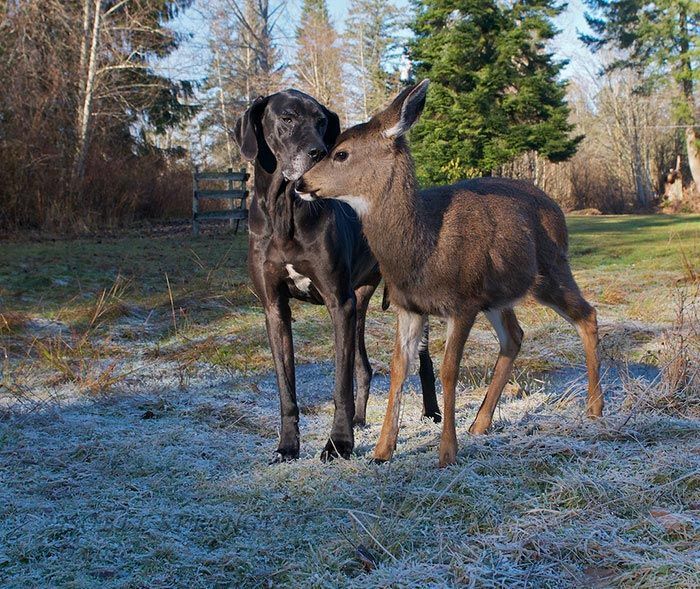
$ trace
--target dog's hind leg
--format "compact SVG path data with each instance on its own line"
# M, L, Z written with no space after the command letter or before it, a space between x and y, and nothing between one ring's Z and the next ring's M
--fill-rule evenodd
M353 370L355 350L356 326L356 301L354 291L345 294L333 292L325 296L325 302L331 316L334 329L335 358L334 417L330 437L321 455L321 460L325 462L337 457L350 458L354 445L353 419L355 410L353 392Z
M435 383L436 379L432 360L429 351L429 322L426 315L423 335L419 347L419 373L421 384L423 400L423 416L430 418L436 423L441 423L442 417L437 401Z
M372 370L367 353L365 342L365 326L367 310L371 297L376 289L376 285L365 285L355 289L356 301L356 350L354 362L355 392L355 408L354 425L362 427L366 422L366 408L368 400L372 375Z

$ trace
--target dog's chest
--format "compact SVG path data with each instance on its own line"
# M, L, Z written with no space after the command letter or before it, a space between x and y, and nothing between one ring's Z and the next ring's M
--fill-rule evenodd
M312 283L310 278L300 273L294 268L292 264L286 264L285 267L287 271L289 277L299 291L305 294L309 294Z

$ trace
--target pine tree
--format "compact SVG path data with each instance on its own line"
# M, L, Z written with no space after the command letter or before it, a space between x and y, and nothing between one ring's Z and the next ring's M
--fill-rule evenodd
M700 186L700 147L694 93L699 74L698 69L698 51L700 47L700 2L692 0L585 0L592 12L586 14L586 19L595 34L582 36L582 40L595 50L609 45L623 50L623 56L612 64L611 68L631 68L640 75L640 80L651 86L666 83L670 77L678 88L678 96L673 113L675 122L684 127L689 166L696 185Z
M532 149L552 161L565 160L572 156L581 137L571 138L572 126L567 122L569 110L565 102L565 83L557 79L564 64L555 62L545 45L557 34L551 20L563 10L554 0L516 0L509 4L493 0L415 0L416 18L411 25L416 37L409 47L417 78L431 78L431 88L423 117L411 135L419 179L424 183L441 183L462 178L490 174L493 169Z
M349 54L348 59L353 79L354 108L351 113L356 120L367 120L374 111L381 107L396 90L399 83L398 76L387 68L387 61L396 56L398 49L398 33L400 26L400 13L396 6L384 0L351 0L346 23L345 39Z
M325 0L304 0L301 19L296 31L297 50L294 68L299 88L308 93L343 117L345 113L345 104L343 98L342 75L342 54L337 33L333 27Z

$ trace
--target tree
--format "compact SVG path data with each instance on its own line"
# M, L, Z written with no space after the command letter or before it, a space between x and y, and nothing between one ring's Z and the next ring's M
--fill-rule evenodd
M191 95L191 85L187 82L180 84L155 73L149 60L167 55L178 46L178 36L163 25L190 4L192 0L81 0L81 30L79 56L76 74L77 88L75 152L71 176L71 192L80 191L93 128L97 120L121 126L142 123L151 124L160 132L193 114L192 108L180 103L179 94Z
M325 0L303 0L300 23L296 30L297 51L294 66L299 88L308 93L346 119L342 79L342 54L337 33L333 27Z
M211 147L215 155L220 153L222 143L226 146L226 165L233 166L234 146L230 138L230 130L236 117L244 110L255 97L269 94L280 89L283 83L282 68L277 44L278 30L277 22L282 12L283 4L275 4L267 0L221 0L213 9L211 15L211 33L210 46L212 57L205 86L207 107L206 116L202 122L202 127L213 133L214 139Z
M158 150L148 144L153 134L162 134L191 115L194 109L179 100L192 94L192 85L157 73L154 64L176 48L180 37L166 25L179 11L191 3L187 0L82 0L76 3L59 0L25 0L0 4L0 78L3 82L0 106L0 224L70 227L87 222L113 222L144 209L155 182L154 167L166 172L176 166L175 150Z
M689 167L696 186L700 186L700 157L694 88L698 77L698 66L697 62L700 34L700 2L692 0L585 0L592 12L586 13L586 19L594 34L581 37L594 51L606 46L613 46L625 51L625 56L615 61L610 68L629 68L635 70L649 86L666 82L669 73L678 88L678 97L674 110L674 121L685 128L685 138Z
M399 46L398 33L400 26L400 13L396 6L384 0L351 0L346 21L345 39L348 50L348 60L353 79L354 108L350 114L360 120L367 120L373 112L385 104L390 96L395 93L399 82L396 75L388 70L387 61L396 56Z
M488 174L500 165L529 150L535 150L552 161L566 160L574 154L581 137L571 138L572 127L567 121L569 110L565 101L565 83L558 80L563 63L556 63L545 45L557 32L550 20L563 10L554 0L517 0L508 4L493 0L415 0L416 16L411 26L416 36L409 46L410 55L415 65L415 78L429 77L432 83L425 114L411 135L418 176L422 183L437 183Z

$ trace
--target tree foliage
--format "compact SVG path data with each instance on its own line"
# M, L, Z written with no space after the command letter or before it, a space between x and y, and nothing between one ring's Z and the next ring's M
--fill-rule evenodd
M386 103L388 99L397 89L399 82L396 72L392 71L388 62L400 54L400 41L398 35L401 24L400 12L395 5L384 0L351 0L347 16L345 39L347 47L347 59L353 79L354 108L351 113L356 120L366 120L375 111Z
M508 4L492 0L415 0L416 17L412 25L415 36L408 49L414 63L416 78L429 77L432 83L424 115L411 135L419 179L425 183L438 183L487 174L502 164L529 150L535 150L552 161L565 160L573 155L580 138L571 138L572 127L567 121L569 110L565 101L565 83L558 79L563 63L554 60L545 44L557 34L551 20L563 7L552 0L517 0Z
M342 80L343 59L338 35L331 21L326 0L304 0L301 11L301 18L296 30L297 51L294 66L298 87L316 98L344 118L346 109Z
M201 162L225 167L233 166L238 153L231 135L231 129L236 119L257 96L269 94L279 90L283 84L283 65L278 44L281 34L279 21L283 13L284 3L273 0L219 0L209 6L210 33L209 46L211 57L201 99L205 105L205 114L199 121L199 133L207 136L200 139L205 143L199 154Z
M168 78L153 67L155 61L171 53L179 44L179 36L167 26L170 19L190 4L190 0L84 0L80 2L21 0L0 6L3 18L0 22L0 78L3 82L0 106L0 224L43 225L65 225L98 221L116 222L148 207L143 203L155 184L155 177L165 169L170 155L145 144L149 137L183 122L194 110L180 99L192 94L192 84ZM151 172L143 178L136 175L136 169L147 170L135 162L146 153ZM133 178L124 178L128 170Z
M686 152L690 169L696 185L700 185L700 138L698 134L695 98L694 94L700 74L698 67L700 44L700 2L696 0L585 0L590 10L585 17L593 32L591 35L582 35L582 39L594 50L612 46L622 54L610 67L614 69L625 68L634 70L640 77L639 89L643 91L659 84L665 85L670 80L674 80L676 88L673 112L675 122L685 127Z

